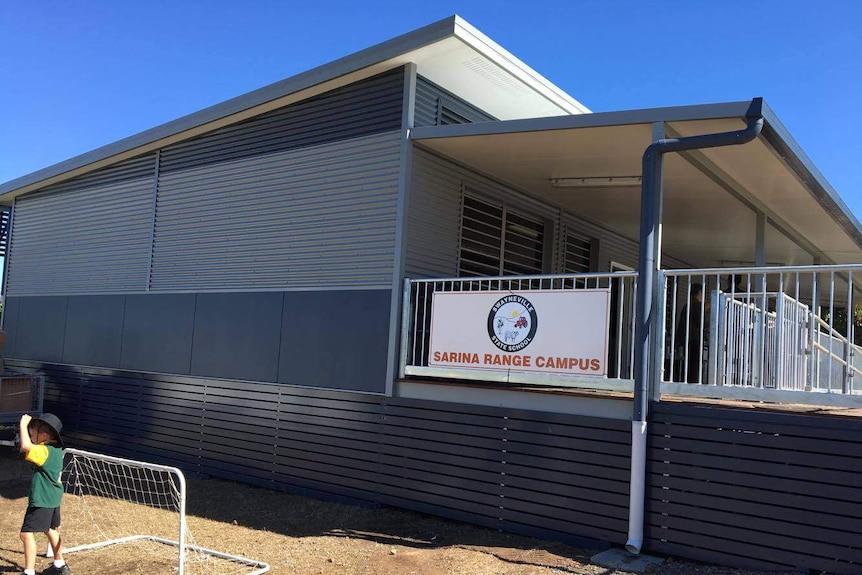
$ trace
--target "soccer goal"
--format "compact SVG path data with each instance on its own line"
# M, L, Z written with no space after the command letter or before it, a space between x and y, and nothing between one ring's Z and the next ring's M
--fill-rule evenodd
M266 563L205 548L196 544L186 518L186 481L181 471L174 467L120 458L73 449L65 449L63 516L62 534L64 555L81 554L73 562L88 561L101 572L142 572L154 575L162 573L185 575L211 574L216 575L260 575L270 570Z

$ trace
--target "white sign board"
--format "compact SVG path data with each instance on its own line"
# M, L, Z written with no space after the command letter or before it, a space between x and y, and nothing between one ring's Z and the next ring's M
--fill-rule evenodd
M429 366L467 368L480 370L538 372L558 374L606 376L607 370L610 297L610 289L585 289L568 291L530 290L514 292L505 291L485 292L437 292L433 293L430 341Z

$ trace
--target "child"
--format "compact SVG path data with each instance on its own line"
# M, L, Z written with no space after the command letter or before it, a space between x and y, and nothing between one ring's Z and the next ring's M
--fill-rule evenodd
M54 558L53 564L43 571L42 575L69 575L70 570L62 557L60 536L58 530L60 523L60 507L63 491L61 476L63 464L62 441L60 435L62 423L54 414L46 413L36 419L25 413L19 423L21 450L25 455L25 459L33 464L34 472L30 488L28 506L21 530L20 536L24 546L25 566L24 575L35 575L35 564L37 553L35 533L40 532L45 533L53 550Z

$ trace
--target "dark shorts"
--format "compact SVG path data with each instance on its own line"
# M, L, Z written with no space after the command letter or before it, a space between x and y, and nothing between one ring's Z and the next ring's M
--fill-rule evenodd
M43 508L31 506L27 508L21 530L22 533L44 533L51 529L57 529L61 523L61 519L60 508Z

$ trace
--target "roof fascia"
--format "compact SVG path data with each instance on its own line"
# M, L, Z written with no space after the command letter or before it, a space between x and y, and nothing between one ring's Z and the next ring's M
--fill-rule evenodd
M613 126L662 122L735 118L744 118L750 106L750 101L725 103L593 113L545 118L538 118L440 126L417 127L412 130L411 139L418 140L452 137L490 135L511 133Z
M457 14L454 18L456 36L475 50L490 60L496 63L564 112L572 114L582 114L591 112L588 108L551 83L540 74L461 18Z
M391 59L403 54L455 35L456 20L461 20L456 16L452 16L315 68L147 130L0 185L0 196L16 191L27 192L21 188L28 188L69 172L76 171L103 160L124 154L127 158L160 148L160 142L169 138L184 139L179 136L185 132L206 126L253 109L259 106ZM223 122L214 129L234 122ZM199 133L205 132L209 129L199 129ZM82 172L68 175L77 176Z
M764 102L762 110L765 122L761 137L765 139L778 157L785 162L820 204L853 239L862 248L862 226L859 221L811 160L805 153L768 105Z

